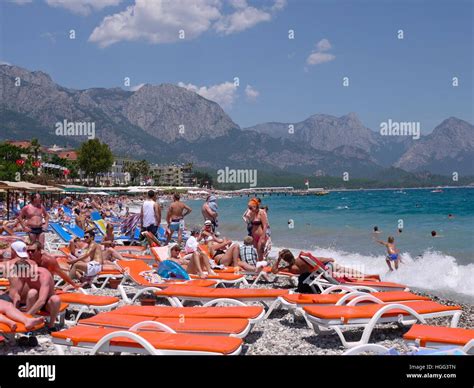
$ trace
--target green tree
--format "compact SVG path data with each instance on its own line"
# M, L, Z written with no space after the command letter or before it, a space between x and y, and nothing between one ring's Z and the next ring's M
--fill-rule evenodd
M209 187L213 186L213 179L211 175L209 173L205 172L198 171L194 171L192 177L200 187Z
M0 180L7 180L11 181L16 180L17 174L18 172L21 173L23 169L22 167L17 165L16 161L20 159L23 150L19 147L14 146L3 141L0 145Z
M93 176L94 182L97 182L97 174L107 172L111 167L113 163L113 155L109 147L106 143L102 143L97 139L93 139L81 144L78 153L78 165L81 170L83 170L88 178Z

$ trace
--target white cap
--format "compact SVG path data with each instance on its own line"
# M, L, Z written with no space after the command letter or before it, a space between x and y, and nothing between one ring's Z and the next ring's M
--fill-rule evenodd
M207 220L203 223L206 225L212 225L212 221L211 220Z
M28 258L27 247L25 243L21 241L15 241L15 242L11 244L11 248L17 255L18 256L22 258Z

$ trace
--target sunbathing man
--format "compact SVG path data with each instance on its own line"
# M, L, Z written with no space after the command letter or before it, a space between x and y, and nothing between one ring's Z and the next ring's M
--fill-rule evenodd
M92 230L85 234L84 240L88 245L87 251L78 257L76 257L69 253L69 262L71 265L69 276L73 279L81 279L86 283L88 283L105 268L106 265L109 264L107 269L114 269L112 263L106 263L103 257L103 252L99 244L94 242L95 234Z
M13 272L9 277L10 285L10 295L13 306L17 307L21 303L26 304L26 314L33 315L37 313L44 308L49 314L49 321L47 325L50 331L55 331L55 322L60 310L60 298L55 294L53 277L47 269L38 266L32 261L26 258L21 257L12 260Z
M45 240L45 236L44 232L48 229L49 215L42 203L41 197L39 193L36 193L31 195L31 203L23 207L19 215L18 219L24 231L28 233L28 235L31 243L38 239L44 247Z
M184 228L184 217L185 217L192 212L191 208L182 202L180 200L180 194L176 192L173 196L173 202L170 204L166 218L168 226L167 235L167 243L169 243L171 239L173 232L178 232L178 244L181 244L182 240L182 235Z
M219 261L222 256L230 246L232 243L232 241L227 239L222 239L218 238L212 230L212 224L210 220L206 220L204 226L200 234L197 241L203 240L207 244L211 258L215 260Z
M63 279L67 283L71 285L75 288L79 288L79 287L60 266L56 258L42 250L41 242L37 241L27 247L27 251L30 259L34 262L41 267L45 268L50 271L53 276L57 275Z

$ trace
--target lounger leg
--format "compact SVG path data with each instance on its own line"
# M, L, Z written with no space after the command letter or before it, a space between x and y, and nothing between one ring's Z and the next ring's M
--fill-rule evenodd
M281 301L279 296L269 307L264 317L265 319L269 317L274 310L278 308L281 305Z
M459 322L462 312L459 311L454 314L451 321L450 327L455 328L456 328Z

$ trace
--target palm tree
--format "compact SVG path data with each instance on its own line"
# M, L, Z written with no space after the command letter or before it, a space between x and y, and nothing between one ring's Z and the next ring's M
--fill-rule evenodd
M39 152L41 148L41 146L39 142L35 137L33 140L32 138L31 144L29 149L30 153L33 153L35 162L38 161ZM38 173L38 167L33 167L34 175L37 175Z

